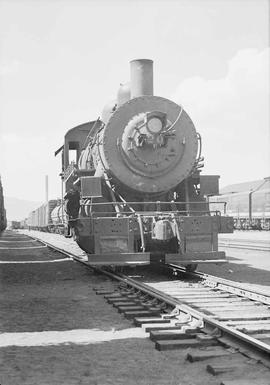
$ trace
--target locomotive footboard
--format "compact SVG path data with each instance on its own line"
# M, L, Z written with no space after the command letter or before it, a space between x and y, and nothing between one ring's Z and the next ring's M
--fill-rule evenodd
M90 265L99 266L110 265L117 266L121 266L144 265L149 265L150 263L150 253L115 253L111 254L88 254L88 262Z
M196 252L192 253L176 254L177 253L171 254L166 254L165 257L165 263L168 264L181 264L179 265L188 264L209 263L226 263L227 261L225 254L225 252L221 251L213 251L211 252Z

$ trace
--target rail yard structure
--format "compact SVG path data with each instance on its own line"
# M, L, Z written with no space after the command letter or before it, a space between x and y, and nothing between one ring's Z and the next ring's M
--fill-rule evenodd
M252 186L252 184L247 188L241 189L241 185L232 186L232 191L227 191L217 196L210 197L210 201L212 205L212 208L219 208L221 203L222 202L226 204L226 213L234 218L234 228L240 230L270 230L270 177L267 177ZM216 202L218 206L214 206ZM246 183L243 184L245 187Z

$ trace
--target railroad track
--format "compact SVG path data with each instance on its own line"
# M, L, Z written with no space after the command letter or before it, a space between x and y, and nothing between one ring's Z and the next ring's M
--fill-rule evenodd
M230 281L198 272L186 274L184 270L175 265L170 265L166 268L179 276L173 279L150 281L141 276L133 278L124 274L99 268L93 269L112 278L112 283L103 285L96 288L96 293L104 296L106 300L137 325L149 333L150 339L155 343L155 347L160 351L178 349L188 347L199 348L199 353L189 353L186 358L192 362L217 357L230 356L240 351L246 357L255 358L257 362L262 362L266 368L270 368L270 296L236 282ZM79 262L92 269L84 258L47 242L41 241L47 246ZM211 360L208 370L213 374L225 373L233 369L232 367L211 365ZM270 381L263 380L257 384L269 385ZM242 383L247 385L255 383L251 381ZM231 363L236 362L232 357Z
M112 293L103 290L99 291L110 299L110 294L122 303L121 310L126 311L128 316L134 315L134 319L145 316L150 320L136 320L137 324L164 322L164 319L168 320L166 327L168 337L171 341L179 331L175 332L175 325L186 330L193 329L194 325L211 333L215 332L220 341L231 338L246 346L251 346L264 355L268 361L270 357L270 296L254 289L235 282L197 272L187 274L193 280L187 283L181 279L177 279L158 282L149 282L131 278L125 275L111 271L95 268L100 272L109 276L122 284L120 291ZM80 257L42 241L48 246L89 267L88 263ZM169 265L168 269L178 274L186 275L185 270L175 265ZM167 311L162 315L151 319L150 315L160 314L166 306ZM166 349L166 339L163 343L158 343L157 348ZM148 311L147 301L151 307ZM160 329L165 329L163 324ZM133 301L130 295L134 295Z
M219 245L223 247L244 249L262 251L270 251L270 238L268 242L266 241L259 240L255 241L244 239L237 239L239 240L228 238L221 238L219 241Z
M160 351L183 346L181 342L171 342L179 339L179 333L187 331L191 332L200 329L206 331L223 343L227 340L233 340L245 347L251 346L261 353L268 361L270 357L270 297L245 288L236 283L224 280L219 281L218 277L210 277L199 282L193 283L180 280L157 282L140 282L120 274L121 281L126 284L126 288L118 293L107 293L107 299L115 301L128 316L134 316L136 325L142 325L149 331L157 331L151 334L152 339L156 337L156 346ZM150 317L159 312L165 304L173 309L169 314L165 313L159 317ZM146 308L148 303L150 307L148 314ZM113 274L113 278L119 279L118 275ZM213 342L213 338L209 338L208 342ZM138 301L143 304L138 306ZM159 336L163 341L158 341ZM106 295L106 291L100 293ZM133 300L134 306L129 300Z

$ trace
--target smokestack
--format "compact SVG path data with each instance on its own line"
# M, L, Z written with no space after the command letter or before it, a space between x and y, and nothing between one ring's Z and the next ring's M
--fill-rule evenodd
M153 95L153 61L148 59L139 59L130 61L131 79L131 99L137 97L145 95Z
M46 175L45 178L45 195L46 203L48 203L48 175Z

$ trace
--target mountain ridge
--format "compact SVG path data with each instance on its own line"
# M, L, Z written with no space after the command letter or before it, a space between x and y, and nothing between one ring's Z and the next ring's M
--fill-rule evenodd
M37 201L30 201L17 198L13 197L4 196L4 205L6 210L7 220L10 221L20 221L24 219L29 216L30 212L41 206L43 202Z

